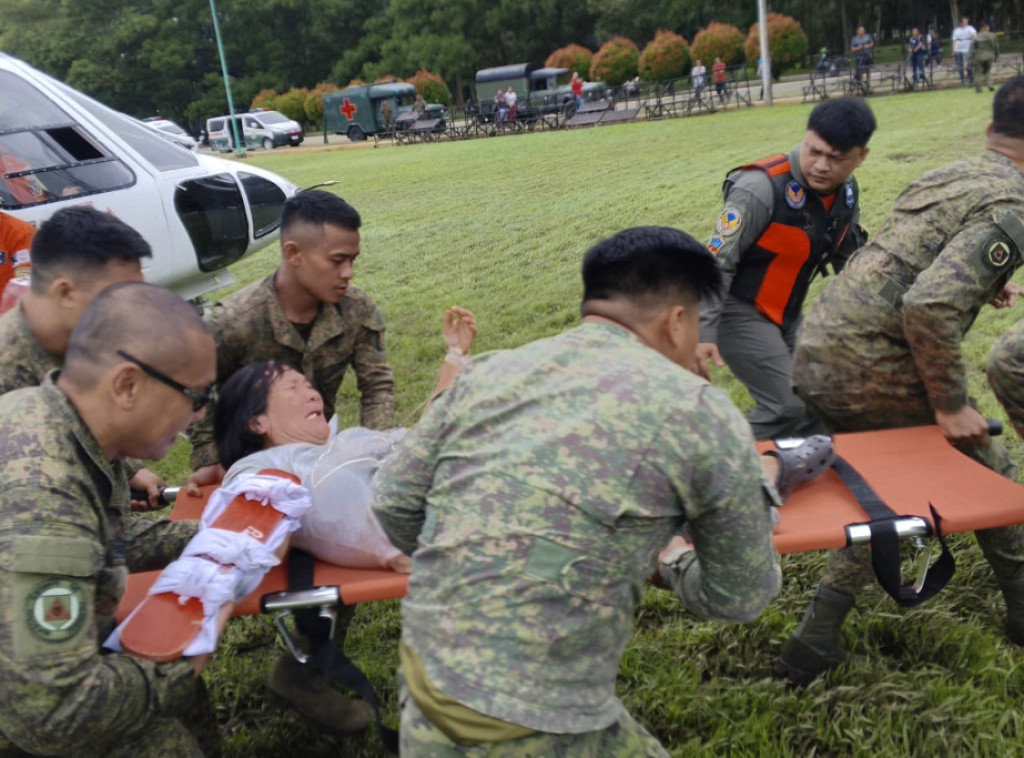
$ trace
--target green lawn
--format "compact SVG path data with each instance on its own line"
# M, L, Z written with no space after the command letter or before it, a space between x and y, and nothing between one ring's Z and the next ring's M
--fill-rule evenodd
M388 321L388 349L397 378L399 418L412 423L444 353L438 327L444 307L457 303L475 311L480 327L479 349L509 348L561 330L577 321L580 256L593 241L630 225L676 225L703 239L709 236L720 207L720 184L727 168L790 148L800 139L810 106L787 106L607 128L396 148L307 152L280 150L249 159L306 186L332 178L341 182L333 189L360 209L365 225L356 281L373 295ZM876 588L866 593L848 625L848 643L870 658L801 690L770 678L771 665L817 581L825 555L809 554L784 559L785 585L779 598L755 623L731 627L696 620L668 594L650 589L637 617L637 631L623 661L619 693L628 706L675 755L790 756L837 755L1020 755L1024 669L1018 652L1001 637L1002 602L972 537L954 538L960 568L951 586L925 608L903 613ZM921 172L981 150L992 97L959 90L872 100L880 127L859 177L866 228L877 229L900 189ZM383 755L375 736L335 741L321 736L288 713L270 709L261 699L268 663L277 652L268 618L235 620L207 674L224 728L226 756ZM365 668L387 700L390 721L396 723L393 678L399 622L397 602L360 606L348 651ZM1017 317L1017 312L984 311L965 345L974 391L987 415L1001 416L980 374L990 342ZM265 275L275 268L279 252L270 247L233 268L239 286ZM184 478L184 443L160 467L172 481ZM357 420L355 382L348 382L339 411L347 424ZM742 408L750 399L725 369L714 376ZM1018 459L1024 458L1019 442L1012 441Z

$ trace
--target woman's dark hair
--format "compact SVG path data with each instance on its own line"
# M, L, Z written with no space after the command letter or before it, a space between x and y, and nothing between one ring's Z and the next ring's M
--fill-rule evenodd
M250 422L267 411L267 403L271 385L292 367L278 361L264 361L247 365L233 374L220 389L213 419L214 438L217 444L221 463L226 469L242 458L264 448L264 439L250 429Z

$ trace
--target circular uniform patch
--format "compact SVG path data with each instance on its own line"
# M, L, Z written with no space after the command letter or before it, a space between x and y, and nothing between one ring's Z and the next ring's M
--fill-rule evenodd
M787 184L785 191L785 198L787 203L791 208L796 209L803 208L806 203L807 198L805 189L796 181L792 181Z
M999 240L991 240L986 247L985 258L987 263L993 268L998 269L1008 265L1012 257L1011 251L1009 246L1005 241Z
M725 208L720 217L716 227L719 235L725 237L731 236L739 230L741 223L741 213L734 207L730 206Z
M27 597L25 611L27 624L33 635L40 639L51 642L61 642L72 638L81 628L86 619L85 594L80 584L76 581L61 579L43 581L33 589Z

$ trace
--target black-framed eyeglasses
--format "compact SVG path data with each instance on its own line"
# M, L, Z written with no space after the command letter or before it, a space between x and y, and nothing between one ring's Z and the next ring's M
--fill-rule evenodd
M192 401L193 412L197 413L207 405L214 401L214 395L212 387L202 391L190 388L172 379L156 369L122 350L117 350L116 353L122 358L136 365L146 374L160 382L182 393Z

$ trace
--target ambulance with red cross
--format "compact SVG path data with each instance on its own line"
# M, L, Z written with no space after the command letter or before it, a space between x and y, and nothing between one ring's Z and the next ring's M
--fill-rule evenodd
M400 116L409 113L415 100L416 90L412 84L401 82L350 86L338 92L324 95L325 132L345 135L353 142L363 141L368 136L388 131L392 124L401 124ZM421 119L444 119L445 107L436 103L427 105Z

